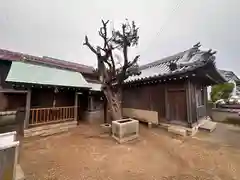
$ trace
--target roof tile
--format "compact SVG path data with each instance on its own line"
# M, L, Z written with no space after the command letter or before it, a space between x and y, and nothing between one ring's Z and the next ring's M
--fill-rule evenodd
M138 76L132 76L128 78L125 82L132 82L141 80L155 77L166 76L184 72L191 70L204 64L208 61L206 60L210 60L212 59L204 55L208 52L204 51L200 51L200 50L193 47L193 48L190 49L183 52L181 52L172 56L164 58L164 59L152 62L148 64L141 66L140 67L141 74ZM170 63L176 63L178 67L175 71L171 71L169 67Z

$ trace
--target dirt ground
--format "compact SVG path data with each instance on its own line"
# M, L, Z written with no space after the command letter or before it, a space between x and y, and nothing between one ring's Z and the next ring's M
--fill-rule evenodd
M67 133L39 139L27 139L23 144L20 160L23 169L27 180L122 180L215 180L234 180L240 179L240 150L237 148L225 146L219 143L212 143L191 138L176 138L163 131L158 128L148 129L142 125L140 129L140 139L132 142L124 144L117 144L111 137L101 134L98 128L88 125L81 125Z

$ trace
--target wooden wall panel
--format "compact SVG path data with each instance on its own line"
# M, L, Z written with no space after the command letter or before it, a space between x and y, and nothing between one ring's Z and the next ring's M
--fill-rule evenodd
M53 107L54 94L54 90L52 89L47 89L41 88L41 89L36 88L32 88L31 101L31 108L42 108Z
M174 81L170 83L167 84L167 89L171 91L172 90L176 91L174 90L180 90L185 89L185 84L187 83L183 80L179 81Z
M133 108L137 109L150 110L151 108L150 100L150 96L149 87L147 86L139 86L141 87L136 87L125 89L123 91L123 107L126 108Z
M207 115L207 87L203 87L204 89L204 105L199 107L198 108L196 96L197 91L197 87L202 86L202 84L197 82L191 81L191 85L192 97L191 101L192 105L192 117L193 123L198 121L201 118Z
M162 84L157 84L159 85L155 85L149 86L150 92L149 90L150 94L150 97L151 103L150 107L152 108L150 109L158 112L159 120L162 118L165 118L165 107L166 109L165 104L165 86Z
M160 120L165 117L165 85L161 84L157 84L159 85L148 85L137 87L125 89L123 92L123 108L128 108L144 110L154 111L158 113L158 120Z
M13 110L13 111L18 109L19 108L25 108L26 106L26 93L4 93L5 97L6 97L8 102L7 105L6 109L4 110Z
M61 91L55 94L56 102L56 107L74 106L75 98L75 92L71 91L65 91L61 92Z
M56 104L54 105L57 107L74 106L75 98L75 92L73 91L59 91L58 93L54 93L54 89L40 88L32 88L31 104L31 108L42 108L53 107L53 103L54 99L56 100Z

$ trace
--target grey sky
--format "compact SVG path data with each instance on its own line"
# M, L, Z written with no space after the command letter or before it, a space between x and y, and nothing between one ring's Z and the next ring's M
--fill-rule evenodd
M119 1L115 0L90 0L86 1L74 0L0 0L0 48L42 56L44 55L90 65L96 65L96 59L87 48L82 46L84 35L87 34L91 42L98 44L100 40L97 33L102 18L112 20L115 25L127 18L130 20L135 20L140 27L140 42L139 46L132 54L140 53L141 57L141 64L159 59L190 47L200 40L204 48L211 48L218 51L217 56L217 66L223 69L232 70L240 76L240 67L238 61L240 49L240 13L239 9L240 5L240 0L123 0Z

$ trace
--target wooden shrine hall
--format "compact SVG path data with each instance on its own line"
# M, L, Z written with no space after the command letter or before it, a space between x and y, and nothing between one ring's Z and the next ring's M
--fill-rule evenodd
M14 111L20 108L25 109L25 128L44 124L76 120L80 120L84 117L84 113L98 108L102 102L101 85L98 83L96 74L94 68L74 63L54 59L37 57L4 50L0 50L0 97L1 101L0 106L0 111Z

